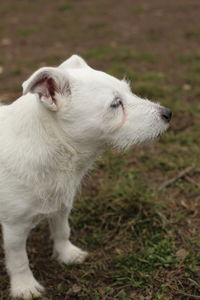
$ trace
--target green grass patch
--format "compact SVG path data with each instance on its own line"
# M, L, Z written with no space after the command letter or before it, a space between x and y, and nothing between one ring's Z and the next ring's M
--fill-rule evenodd
M180 61L183 63L189 64L193 63L200 62L200 53L197 52L197 53L182 54L180 57Z
M115 61L119 63L122 61L126 61L130 60L137 61L141 61L149 63L154 63L156 60L155 56L151 53L145 52L135 52L134 49L127 47L114 47L106 45L107 46L100 46L91 50L82 54L85 58L89 58L103 60L108 60Z
M23 37L28 37L33 34L37 32L38 32L38 28L34 27L29 27L31 28L26 28L19 30L19 35Z
M136 7L132 10L133 12L133 14L137 15L141 14L145 12L145 9L142 7Z
M64 12L72 9L73 5L72 7L72 3L69 3L69 0L68 3L65 3L57 5L57 10L60 12Z
M155 235L148 241L148 245L142 249L140 249L135 253L117 257L114 260L113 270L115 270L112 275L117 284L129 284L131 287L136 288L145 287L143 286L151 284L154 279L154 271L160 268L167 268L176 263L177 259L175 255L175 252L172 241L168 239L163 239L163 237L159 235Z

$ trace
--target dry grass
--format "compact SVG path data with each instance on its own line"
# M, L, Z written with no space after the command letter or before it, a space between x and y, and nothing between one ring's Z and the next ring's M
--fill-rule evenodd
M85 181L81 194L77 198L71 218L72 230L72 240L81 247L89 250L91 254L88 260L81 266L62 266L51 260L51 243L48 238L47 224L43 223L34 230L28 243L28 250L32 267L37 277L47 288L45 299L106 299L170 300L179 299L200 299L200 234L200 169L199 156L200 134L200 111L199 98L200 94L199 23L199 1L187 0L162 4L157 0L147 3L143 0L134 5L132 1L127 0L123 2L103 1L104 8L96 1L80 1L66 3L66 1L22 1L18 4L10 0L2 4L0 9L3 15L0 28L2 57L0 63L3 68L1 76L1 98L14 99L13 93L19 95L21 82L36 68L43 64L56 64L73 52L81 54L91 63L119 77L127 76L132 81L133 91L144 97L155 99L172 109L174 114L171 129L155 144L134 149L126 153L107 152L97 163L97 167ZM3 267L3 250L0 254L0 300L8 300L8 279ZM159 187L168 180L175 177L188 166L193 166L192 170L160 191ZM10 44L5 45L5 38L10 39ZM24 15L26 24L21 20Z

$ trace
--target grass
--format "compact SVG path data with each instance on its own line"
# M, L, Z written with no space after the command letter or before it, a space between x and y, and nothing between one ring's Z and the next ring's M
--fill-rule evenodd
M83 53L84 58L93 58L107 61L110 60L114 62L118 62L118 63L130 60L137 61L144 61L148 63L154 63L156 60L155 56L151 53L145 52L141 52L139 53L135 51L132 48L123 46L115 47L107 45L103 45L98 47L86 52L87 53Z
M119 78L125 77L130 81L133 92L143 97L151 98L172 109L174 114L171 128L154 144L146 145L121 153L111 150L107 152L97 161L95 170L86 178L81 192L77 197L71 217L72 241L79 246L90 251L90 256L84 264L76 266L62 266L50 259L52 246L50 241L46 221L35 228L28 243L28 250L32 267L37 277L47 288L47 294L43 299L127 300L131 299L142 300L154 300L199 299L200 291L200 200L199 196L200 166L199 153L200 137L199 132L200 124L199 87L200 55L198 51L192 51L181 54L175 53L176 66L171 74L164 55L165 49L159 49L161 56L156 56L154 47L148 47L160 38L147 28L141 37L142 43L147 39L149 44L135 48L132 40L127 43L113 44L103 39L88 48L85 43L85 32L78 35L84 45L79 52L94 66L101 62L100 68ZM7 72L6 83L16 79L10 88L21 93L20 75L24 75L24 70L29 74L43 62L54 65L60 64L59 49L65 54L69 41L69 35L74 36L73 30L79 31L67 18L70 26L60 36L67 36L67 42L55 49L54 54L45 52L41 59L40 55L33 60L27 55L21 64L16 62ZM8 300L8 279L5 271L1 266L0 273L0 300ZM73 14L76 4L59 1L54 5L65 21L65 13ZM87 32L98 33L111 25L98 18L87 26ZM159 192L159 187L167 180L174 177L188 166L194 166L193 170L184 177L177 180ZM15 30L20 37L27 38L32 48L31 39L36 37L35 29L29 24L26 29L20 27ZM131 7L131 22L136 14L138 21L144 14L147 19L146 9L142 7ZM184 30L182 35L187 49L188 38L191 42L197 38L196 30ZM0 64L7 65L10 58L0 57ZM27 5L24 1L15 12L21 11ZM0 254L0 265L4 264L3 250ZM50 37L57 42L57 36ZM153 16L148 19L151 25Z
M138 15L144 13L145 9L142 7L135 7L133 10L133 14Z
M62 3L64 4L60 4L57 6L57 10L60 12L67 11L72 9L72 3Z
M198 184L200 175L199 152L199 105L195 102L191 106L187 101L187 97L181 89L177 90L167 82L165 74L152 72L136 73L133 89L142 96L161 97L163 103L171 107L175 115L175 123L166 135L161 138L157 143L134 149L124 153L118 153L114 150L106 153L97 163L97 167L87 179L82 192L78 197L71 217L72 231L72 240L78 245L91 251L91 257L82 266L59 266L56 262L50 267L52 274L59 272L61 278L57 287L47 278L50 282L48 291L49 299L56 297L68 297L65 299L74 299L78 297L85 299L145 299L149 296L153 299L196 299L200 292L199 282L200 260L200 242L197 234L198 230L199 188L184 178L178 180L159 193L157 188L168 178L172 177L189 165L195 165L194 171L188 176ZM47 232L45 223L40 231L34 232L33 239ZM118 60L119 72L123 69L125 63ZM177 254L181 251L187 255L181 256ZM67 282L62 280L67 273ZM176 99L183 96L181 103ZM183 130L179 122L183 122Z
M148 145L123 153L118 153L114 150L106 153L97 163L97 167L87 179L82 192L78 197L71 217L72 231L72 240L78 245L91 251L91 257L81 266L60 266L56 263L50 266L50 279L38 268L42 277L49 282L48 299L53 299L57 297L67 297L66 299L127 299L166 299L197 299L200 292L199 280L200 264L200 244L198 236L199 217L199 188L195 183L199 182L200 173L199 154L199 105L195 100L191 105L187 100L187 95L183 90L171 85L168 81L164 73L152 71L137 73L133 73L128 69L129 79L135 78L132 90L144 97L160 99L174 111L175 119L169 132L153 145ZM143 58L146 64L152 61L146 61L146 55L136 55L126 49L119 49L115 57L115 62L108 67L116 76L122 76L126 66L126 61L137 57L139 62ZM158 188L166 179L174 176L189 165L194 165L194 171L188 175L194 184L181 177L170 186L158 193ZM86 56L98 59L108 60L112 54L111 48L104 47L102 52L95 50L88 52ZM47 234L46 223L41 228L33 233L34 242L29 246L31 250L38 237ZM191 78L196 75L196 71L189 64ZM54 275L59 272L58 285ZM56 56L47 60L56 60ZM185 253L182 257L177 253ZM47 258L41 258L43 263ZM50 244L46 252L50 251ZM195 90L190 93L194 96ZM67 273L67 282L64 278ZM191 84L197 83L193 80Z
M19 31L19 35L23 37L29 37L29 36L38 32L38 29L34 27L30 28L25 28Z

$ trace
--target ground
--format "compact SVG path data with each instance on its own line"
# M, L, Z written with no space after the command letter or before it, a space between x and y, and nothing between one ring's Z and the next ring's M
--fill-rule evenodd
M200 149L200 106L199 102L200 92L200 4L199 0L152 1L78 0L74 1L54 0L17 1L7 0L0 5L1 22L0 27L0 99L10 102L16 99L21 93L21 83L34 71L42 65L55 66L74 53L80 54L94 67L108 72L120 78L125 77L130 80L134 92L139 95L159 102L173 110L173 120L170 130L156 144L143 146L131 150L126 153L119 153L113 150L108 152L97 162L96 167L86 179L81 192L77 197L71 220L73 242L81 247L90 251L90 256L84 264L77 266L68 266L60 265L51 259L51 243L46 222L41 224L33 230L28 242L28 251L32 268L38 280L48 288L44 299L78 299L95 300L128 299L149 300L200 299ZM4 267L4 257L2 247L0 253L0 300L8 300L8 278Z

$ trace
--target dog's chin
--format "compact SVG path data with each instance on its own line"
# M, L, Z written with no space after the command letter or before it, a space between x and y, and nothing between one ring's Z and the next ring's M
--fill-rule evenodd
M166 132L169 127L169 124L166 124L165 127L153 134L147 137L143 140L139 141L138 142L133 144L132 146L143 145L148 145L153 143L157 140Z
M123 144L119 143L113 144L111 146L114 148L118 149L122 151L126 151L132 148L139 146L145 146L153 143L161 137L168 128L169 126L168 124L166 127L159 131L151 135L147 136L143 139L135 139L131 140L131 139L126 142L122 143Z
M164 128L161 129L154 138L154 140L156 140L162 136L168 129L170 125L169 124L165 124Z
M170 127L170 123L165 123L164 126L164 128L162 129L158 135L159 136L160 136L166 132L169 128Z

